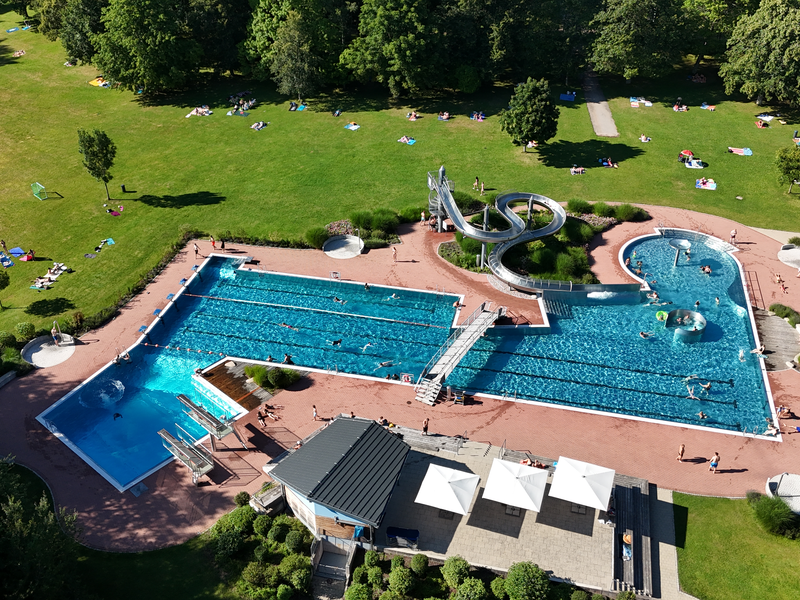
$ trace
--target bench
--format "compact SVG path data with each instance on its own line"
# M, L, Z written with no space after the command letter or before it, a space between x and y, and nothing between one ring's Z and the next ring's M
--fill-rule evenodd
M406 529L395 527L388 527L386 532L388 544L397 547L403 545L417 550L419 537L419 531L412 529Z

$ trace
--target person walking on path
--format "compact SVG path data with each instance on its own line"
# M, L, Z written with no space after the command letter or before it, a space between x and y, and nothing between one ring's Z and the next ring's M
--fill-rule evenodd
M421 218L420 223L423 224L426 222L426 214L424 210L422 210L421 214Z
M392 248L392 254L393 262L396 263L397 261L397 249L394 245Z
M730 236L729 243L733 245L736 245L736 237L737 233L736 229L734 229L730 232Z
M682 459L684 455L685 449L685 444L680 444L678 451L677 461L682 462Z
M318 419L318 415L317 410L315 405L312 405L313 413L313 421L317 421Z
M484 196L485 194L485 187L484 182L481 182L480 187L480 196Z
M429 418L425 418L423 422L422 429L422 433L424 436L428 436Z
M225 241L223 238L220 243L220 247L224 254L225 250Z
M193 247L195 258L196 259L197 259L199 254L199 246L195 243L194 242Z
M212 247L212 251L216 249L216 243L214 238L212 237L214 236L210 236L210 242Z
M58 330L55 325L54 325L52 329L51 330L51 335L54 342L55 346L59 347L59 334Z
M473 185L473 188L476 192L479 188L480 182L479 180L479 177L476 176L475 181Z
M720 455L716 451L711 459L709 469L712 473L716 473L720 460Z

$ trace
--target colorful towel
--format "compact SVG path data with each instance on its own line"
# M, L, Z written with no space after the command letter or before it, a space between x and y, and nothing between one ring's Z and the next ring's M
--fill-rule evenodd
M769 122L775 118L774 116L762 114L757 116L757 118L763 121L768 122Z
M407 143L407 145L414 145L416 142L416 140L414 139L410 139Z
M0 252L0 263L6 269L14 265L10 258L3 253Z
M630 103L631 107L639 108L638 107L640 106L638 101L636 102L632 102Z
M297 107L297 111L302 111L306 109L306 105L300 105Z
M114 245L115 243L115 241L111 238L107 238L106 240L106 244L110 245Z
M348 124L344 126L344 128L349 130L354 131L358 130L360 127L360 125L354 124Z
M113 216L116 217L121 215L121 213L111 210L113 211L109 211L109 215L110 213L112 217Z
M34 257L26 254L26 255L19 257L19 260L24 261L33 261L34 259Z
M738 148L728 147L729 152L733 153L734 154L745 156L751 156L753 153L751 149L749 148Z
M7 29L6 32L9 33L15 32L19 30L19 27L15 27L13 28Z
M9 253L10 254L16 257L22 256L22 255L26 254L24 250L20 247L15 247L10 250Z
M696 182L696 188L699 189L716 190L717 184L713 180L709 179L706 184L701 184L701 180L697 179Z
M574 101L576 96L575 94L566 94L562 93L561 95L560 93L560 99L566 101Z

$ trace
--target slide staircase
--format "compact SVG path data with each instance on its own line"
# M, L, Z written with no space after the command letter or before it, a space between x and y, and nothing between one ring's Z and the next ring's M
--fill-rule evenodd
M193 484L197 485L199 478L213 469L214 465L212 454L205 448L199 444L186 432L176 425L179 431L179 437L175 437L165 429L158 431L158 435L162 438L162 443L166 449L191 470L192 476L192 480Z

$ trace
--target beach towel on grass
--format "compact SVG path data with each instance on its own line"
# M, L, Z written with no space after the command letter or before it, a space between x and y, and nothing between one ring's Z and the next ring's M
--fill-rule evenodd
M115 243L115 241L111 238L107 238L106 240L106 244L110 245L114 245Z
M751 156L753 153L751 149L749 148L737 148L729 147L728 149L731 153L744 156Z
M716 190L717 184L712 180L707 180L709 181L705 184L701 184L701 180L697 179L699 180L696 180L696 188L700 189L715 190Z
M306 105L300 105L297 107L297 111L304 111L306 107Z
M344 128L353 131L355 131L360 128L360 125L354 124L348 124L344 126Z
M570 101L574 101L575 99L575 94L565 94L564 93L560 94L560 100Z
M33 256L29 255L26 254L26 255L19 257L19 260L24 261L32 261L34 260Z
M630 103L631 107L638 108L640 106L639 103L640 102L632 102Z
M20 247L15 247L10 250L9 253L10 254L16 257L17 257L21 256L25 254L25 251Z
M0 263L3 267L8 268L14 265L10 258L3 253L0 253Z
M6 32L9 33L15 32L19 30L19 27L13 27L15 28L7 29Z
M121 213L116 211L111 211L108 213L112 216L116 217L121 215Z
M413 145L417 142L416 141L415 139L411 139L407 142L407 145Z
M91 259L94 259L96 256L96 254L92 253L88 253L84 254L84 257Z

